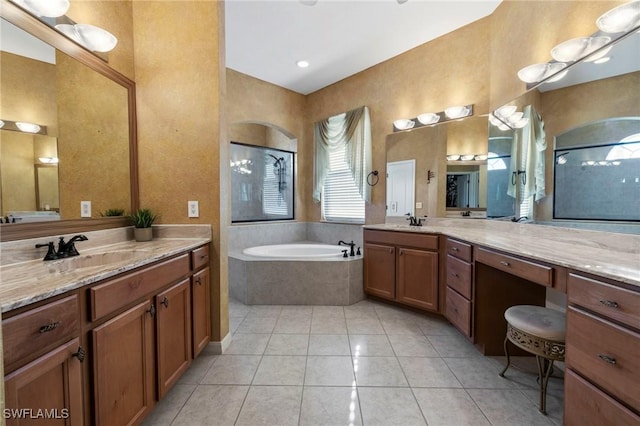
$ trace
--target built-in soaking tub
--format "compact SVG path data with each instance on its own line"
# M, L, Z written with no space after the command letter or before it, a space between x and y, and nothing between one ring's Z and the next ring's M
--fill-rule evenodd
M266 245L246 248L236 253L229 253L229 290L232 297L246 304L275 304L338 305L349 305L364 299L362 276L362 256L343 258L343 251L350 247L317 243L301 242L272 245Z

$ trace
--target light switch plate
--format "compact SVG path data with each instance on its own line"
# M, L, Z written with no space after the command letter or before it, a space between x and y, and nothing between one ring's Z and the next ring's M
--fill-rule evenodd
M90 218L91 216L91 201L81 201L80 205L81 213L81 217L86 218Z
M416 208L419 209L423 208L423 203L421 202L416 202Z
M192 218L196 218L199 217L199 205L198 201L188 201L188 217Z

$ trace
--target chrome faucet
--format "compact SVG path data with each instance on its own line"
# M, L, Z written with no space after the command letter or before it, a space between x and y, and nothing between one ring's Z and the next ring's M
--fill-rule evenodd
M341 245L350 246L350 251L349 256L355 256L355 249L354 249L356 244L352 241L349 243L348 243L341 240L338 243L338 245Z
M80 254L75 247L75 242L80 241L85 241L89 239L84 235L80 234L74 236L67 242L64 241L64 237L62 235L59 239L57 255L58 258L62 258L66 257L77 256Z

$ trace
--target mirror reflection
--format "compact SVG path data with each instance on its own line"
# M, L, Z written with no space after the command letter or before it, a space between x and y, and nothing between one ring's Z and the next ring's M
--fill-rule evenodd
M1 187L0 208L3 219L18 222L37 221L45 219L80 219L80 201L92 201L92 217L100 217L100 213L110 209L123 209L129 213L132 204L129 159L130 154L128 96L127 89L21 30L3 19L0 23L2 32L0 90L2 94L2 120L35 123L46 128L47 136L9 130L0 130L0 183Z

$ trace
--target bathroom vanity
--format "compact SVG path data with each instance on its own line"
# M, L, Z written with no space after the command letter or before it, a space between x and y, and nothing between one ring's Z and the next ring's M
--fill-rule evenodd
M486 355L502 355L506 324L503 314L508 307L521 304L546 305L548 288L552 294L567 294L567 315L565 393L565 424L640 424L640 364L636 355L640 352L640 236L494 221L455 219L428 219L426 226L418 227L390 224L365 226L365 291L371 295L442 314ZM432 248L432 254L440 260L434 268L428 261L414 278L413 286L423 286L413 294L436 296L439 304L427 307L399 296L398 287L400 250L417 250L420 244L420 237L440 239L439 250Z
M31 261L3 267L2 316L6 409L21 408L48 409L58 418L68 418L68 425L108 425L139 423L176 382L209 342L211 336L209 246L208 238L156 240L141 244L129 241L111 245L103 251L90 250L78 257L49 262ZM15 424L11 417L6 424ZM70 268L65 262L75 262Z

